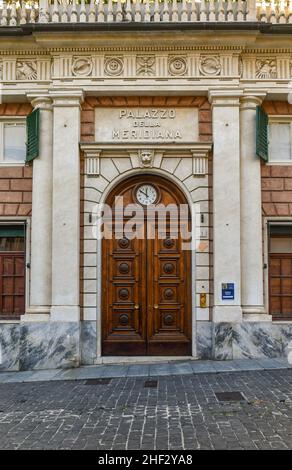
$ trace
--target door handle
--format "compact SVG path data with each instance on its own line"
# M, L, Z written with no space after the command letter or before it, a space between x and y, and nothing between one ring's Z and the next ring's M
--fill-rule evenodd
M158 309L159 307L156 303L154 306L154 309Z
M134 307L134 309L138 310L139 308L139 304L135 304Z

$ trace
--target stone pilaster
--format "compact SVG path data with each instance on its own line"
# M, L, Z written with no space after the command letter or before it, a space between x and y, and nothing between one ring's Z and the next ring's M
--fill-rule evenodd
M78 91L68 93L61 91L52 92L54 115L53 140L54 161L53 170L53 192L52 271L53 275L51 321L79 321L80 316L79 297L79 265L80 213L80 161L79 150L80 128L80 103L83 98L82 92Z
M240 119L240 149L241 153L240 162L241 176L240 180L241 196L241 244L242 308L245 319L252 320L261 320L268 319L271 317L261 314L265 313L264 309L263 290L263 254L262 231L261 196L261 181L260 158L256 156L256 107L261 104L261 98L254 96L245 96L241 98Z
M213 138L214 142L213 155L213 235L214 291L213 322L238 322L242 320L241 301L241 266L240 243L240 131L239 121L240 92L231 90L221 91L214 90L209 92L209 98L212 104L213 128ZM226 283L234 283L234 300L223 300L222 295L222 286Z
M38 321L48 319L51 307L52 295L51 289L52 285L52 182L53 160L53 120L51 99L46 96L37 96L29 95L33 106L40 109L40 156L33 161L33 180L32 203L31 242L30 285L30 293L29 306L26 311L26 315L21 318L25 321Z

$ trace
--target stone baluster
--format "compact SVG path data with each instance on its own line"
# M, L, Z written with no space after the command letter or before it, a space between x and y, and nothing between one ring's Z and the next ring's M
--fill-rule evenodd
M38 22L41 23L48 23L49 21L49 0L39 0L39 17ZM35 10L35 5L33 4L31 7L31 13L34 8Z
M126 6L125 11L126 12L125 19L128 21L132 21L132 9L131 0L127 0L126 2Z
M286 19L286 7L285 3L287 3L283 0L280 1L279 10L279 18L278 22L281 24L286 24L287 20Z
M97 21L98 22L104 23L105 21L105 17L104 4L102 0L100 0L98 4Z
M27 14L26 7L24 3L22 3L20 13L20 24L26 24L27 22Z
M218 11L218 21L220 22L224 22L225 20L225 15L224 4L223 0L219 0Z
M253 22L257 21L257 9L256 4L257 0L247 0L247 15L246 17L247 21L251 21Z
M173 0L172 9L172 18L171 16L172 22L178 22L179 15L178 10L177 0Z
M16 3L14 0L11 5L10 17L9 26L16 26L17 24L17 14Z
M108 7L107 18L107 22L113 22L113 5L112 0L108 0Z
M90 0L89 10L88 21L89 23L93 23L96 22L96 9L94 0Z
M140 0L136 0L135 5L135 13L134 18L135 22L141 22L142 17L141 12L141 2Z
M59 21L59 10L58 1L56 0L54 0L53 10L52 11L52 15L51 19L53 23L58 23Z
M215 4L214 0L210 0L209 3L209 21L211 22L215 22L216 20L216 13Z
M205 22L207 21L207 9L206 5L205 0L201 0L200 9L200 21Z
M196 22L197 20L197 7L196 0L192 0L191 4L191 8L190 21L192 22Z
M181 22L187 22L188 20L188 13L187 9L186 0L182 0L181 9Z
M162 14L162 20L165 22L169 22L169 7L168 0L164 0Z
M268 16L266 12L266 21L270 20L269 21L269 22L274 24L277 23L277 16L276 5L275 0L271 0L271 3L269 7L269 14Z
M154 5L154 22L160 22L160 11L159 0L155 0Z
M263 22L268 22L267 6L266 5L265 1L262 1L260 8L260 21ZM274 8L274 14L271 15L272 20L273 22L276 22L276 13ZM273 20L273 15L275 19L274 21Z
M79 22L83 23L87 22L87 13L86 9L85 2L84 0L81 0L80 11L79 18Z
M291 24L292 22L292 0L288 0L287 7L287 22Z
M233 3L232 0L228 0L227 5L227 21L233 21L234 19L233 7Z
M1 25L2 26L7 26L8 24L8 17L7 4L5 0L3 2L2 12Z
M35 23L36 21L36 6L34 5L32 5L32 7L30 11L30 23Z
M67 0L65 0L63 4L61 18L61 22L63 23L67 23L68 21L68 5Z
M78 16L77 9L76 0L72 0L72 5L70 17L70 22L72 23L76 23L78 20Z
M121 0L117 0L115 16L115 21L117 22L121 22L123 19L123 14L122 9Z
M238 0L237 3L237 18L236 16L238 22L244 21L244 5L242 0Z
M151 20L151 12L149 0L146 0L144 9L144 22L150 22Z

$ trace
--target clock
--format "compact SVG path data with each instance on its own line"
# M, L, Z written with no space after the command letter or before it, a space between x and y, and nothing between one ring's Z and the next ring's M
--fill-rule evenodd
M136 190L136 198L139 203L146 206L153 204L157 201L158 197L158 193L156 189L153 185L149 184L141 184Z

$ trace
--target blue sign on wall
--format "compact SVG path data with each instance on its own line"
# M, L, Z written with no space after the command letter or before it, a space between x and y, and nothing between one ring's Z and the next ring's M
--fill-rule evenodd
M222 283L222 300L234 300L234 283Z

